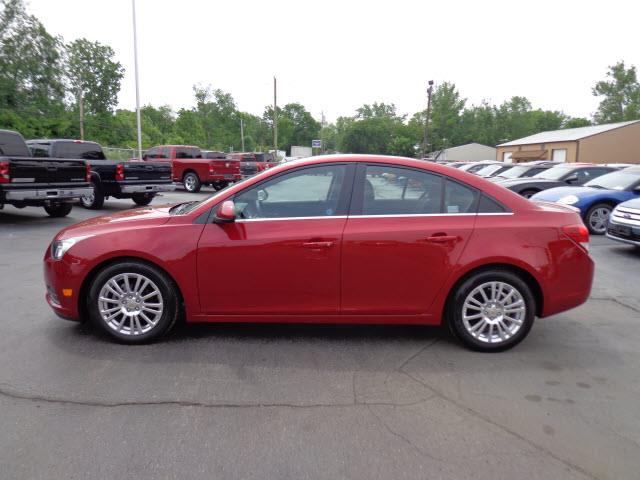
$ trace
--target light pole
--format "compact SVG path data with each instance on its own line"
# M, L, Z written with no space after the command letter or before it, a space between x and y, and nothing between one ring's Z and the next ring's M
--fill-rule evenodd
M428 129L431 111L431 103L433 88L434 81L429 79L428 84L428 102L425 121L422 153L422 157L425 158L427 153L428 143Z
M139 83L138 66L137 43L136 9L135 0L132 0L133 27L134 47L134 59L135 81L136 105L137 132L138 154L138 160L142 160L142 147L141 124L141 117L139 97Z

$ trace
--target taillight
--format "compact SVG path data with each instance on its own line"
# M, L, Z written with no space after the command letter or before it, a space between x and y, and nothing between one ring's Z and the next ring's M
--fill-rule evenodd
M116 168L115 179L117 181L123 181L125 178L124 169L124 165L120 163L121 164L117 164Z
M215 169L214 170L214 166L213 162L210 162L209 165L209 174L213 174Z
M228 162L225 163L225 168L229 168L230 167L230 163Z
M5 161L1 161L3 162L0 162L0 183L10 183L10 181L9 162Z
M589 233L587 227L583 224L577 224L573 225L562 226L562 230L565 235L583 248L587 251L589 250Z
M86 168L86 182L91 182L91 168L90 164L87 163L85 164Z

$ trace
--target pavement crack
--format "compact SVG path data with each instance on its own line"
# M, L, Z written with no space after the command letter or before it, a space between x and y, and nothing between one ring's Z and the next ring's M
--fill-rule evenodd
M125 407L154 406L197 407L201 408L222 409L280 408L303 409L326 408L343 408L369 406L411 407L429 401L433 396L410 402L367 402L357 401L325 403L263 402L249 402L245 403L227 402L205 402L193 400L175 400L171 399L159 400L117 401L64 398L52 395L35 394L21 391L6 383L0 383L0 396L13 399L41 403L77 406L110 408Z
M403 369L402 372L410 378L419 383L429 390L437 397L474 417L479 419L524 442L536 450L552 458L570 468L593 480L597 480L598 477L578 465L571 462L559 456L543 446L538 444L506 426L492 419L491 417L461 403L439 391L428 383L418 378Z
M617 304L621 306L629 309L635 312L640 313L640 308L627 304L614 297L589 297L589 300L604 301L609 301Z
M436 338L434 339L423 346L417 351L408 357L396 370L399 372L403 372L404 367L417 357L427 349L435 344L440 340Z
M402 434L392 429L382 418L382 417L375 413L371 405L367 405L367 409L376 420L379 425L390 434L398 438L405 443L412 449L420 455L422 456L438 462L443 463L442 459L436 457L425 451L416 445L408 438Z

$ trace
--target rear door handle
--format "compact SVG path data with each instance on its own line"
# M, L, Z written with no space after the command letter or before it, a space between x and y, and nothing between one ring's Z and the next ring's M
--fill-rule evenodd
M460 238L457 236L441 234L436 234L426 238L426 241L434 243L445 243L454 242L458 240Z
M303 243L303 247L313 249L321 249L328 248L332 247L334 242L330 241L311 241Z

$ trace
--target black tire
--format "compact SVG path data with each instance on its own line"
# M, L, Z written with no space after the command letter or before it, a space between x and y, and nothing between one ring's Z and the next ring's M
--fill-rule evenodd
M71 212L72 208L72 203L60 203L44 206L45 212L50 216L54 218L59 218L67 216Z
M607 223L606 219L603 224L595 220L595 217L592 222L592 216L596 216L597 212L602 212L606 210L608 212L607 219L613 209L611 205L604 203L600 203L591 207L586 213L584 218L584 222L588 229L591 234L602 235L606 233Z
M93 194L89 196L83 196L80 200L80 204L85 208L93 210L99 209L103 207L105 199L103 194L99 186L94 182L92 182L91 185L93 189Z
M212 183L212 187L217 191L227 187L229 184L229 182L225 181L218 181L220 182L216 182Z
M176 322L180 314L179 299L176 292L177 288L170 278L158 268L145 263L133 260L127 260L106 267L98 273L93 280L89 291L87 307L91 321L111 338L119 342L129 344L137 344L148 343L157 339L169 332ZM155 284L161 295L162 311L160 318L152 328L145 332L141 332L137 334L125 333L118 331L104 320L100 312L99 300L100 292L107 282L121 274L136 274L141 275ZM127 327L128 321L125 321L123 326ZM121 316L116 318L125 318Z
M151 193L134 193L133 195L132 193L132 198L133 202L140 206L144 206L149 205L155 196L155 194Z
M201 189L201 182L197 174L189 172L184 175L183 180L183 184L186 191L190 193L198 193Z
M445 319L452 334L468 348L476 351L487 352L497 352L509 349L521 342L528 334L534 322L536 307L535 299L530 288L522 278L510 271L495 269L480 272L473 274L460 283L450 295L446 310ZM490 282L500 282L509 286L517 291L524 303L525 308L519 329L508 338L490 343L474 336L465 326L463 319L464 304L468 297L477 287ZM482 319L477 320L478 325L487 317L483 315ZM477 333L482 333L485 327L481 327ZM489 331L493 333L493 326L489 326ZM475 327L475 322L472 326L470 321L471 328Z
M525 198L529 198L537 193L539 193L539 190L531 189L528 189L521 191L519 194Z

